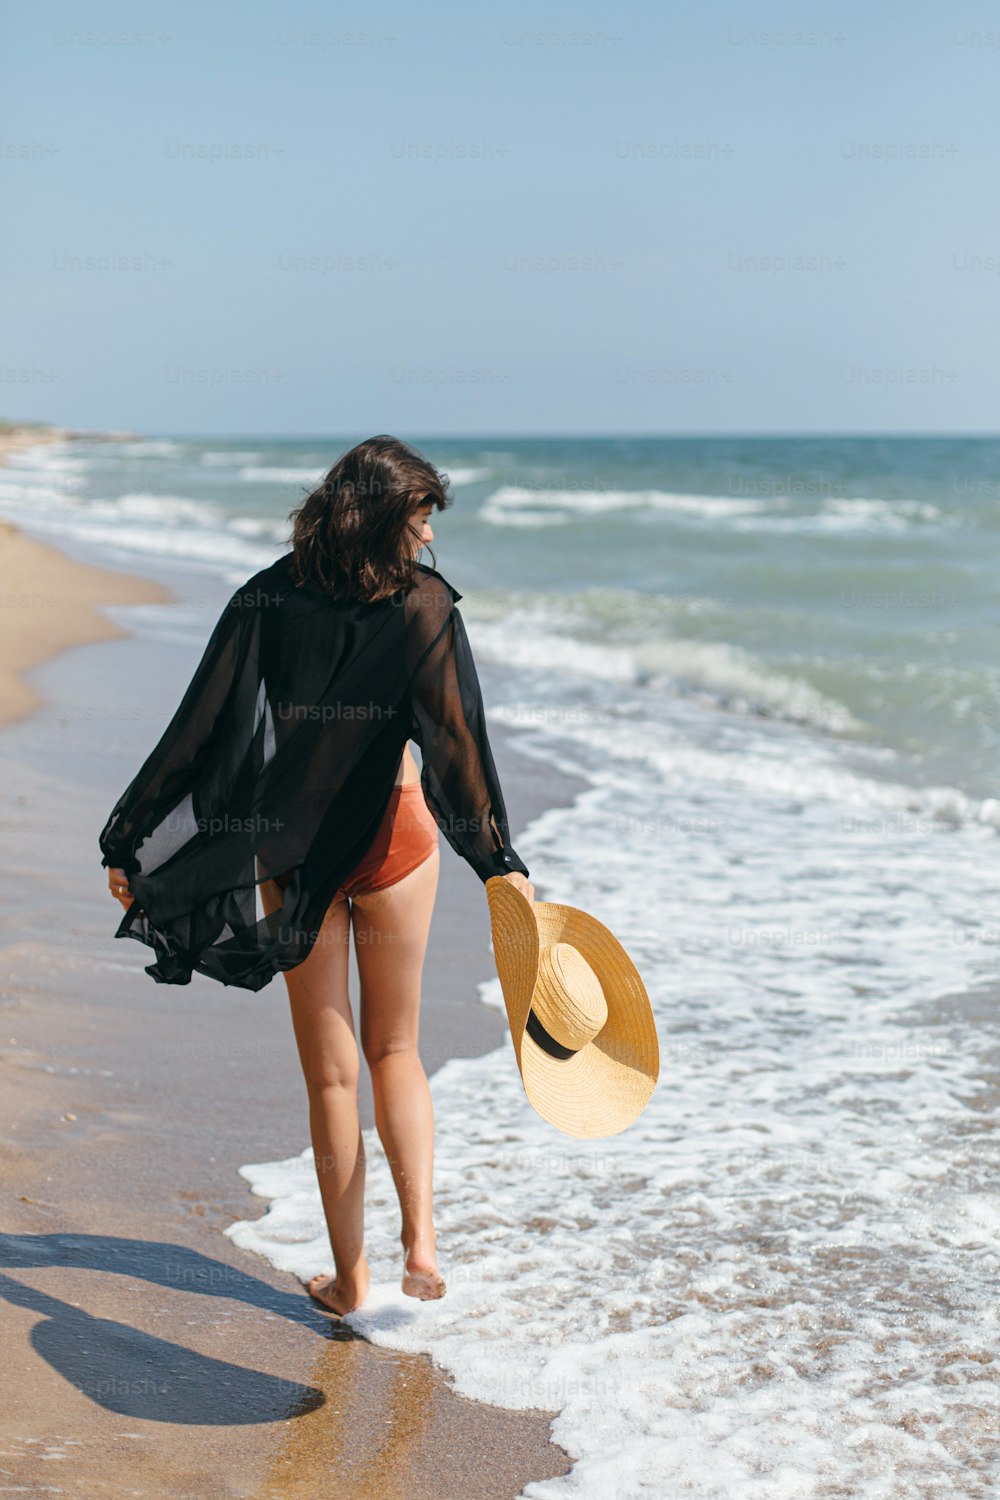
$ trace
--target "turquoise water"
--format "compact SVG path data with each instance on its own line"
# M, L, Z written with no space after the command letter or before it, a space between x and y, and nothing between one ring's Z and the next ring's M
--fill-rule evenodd
M789 719L849 742L891 748L905 758L899 773L919 782L946 782L976 796L993 796L1000 720L1000 675L996 652L1000 599L994 548L1000 537L1000 441L988 438L430 438L408 437L452 478L453 508L433 519L437 565L465 595L468 616L523 621L539 639L538 669L572 651L575 668L605 680L644 683L653 690L695 696L738 712ZM288 512L354 438L252 440L160 438L130 443L73 443L28 455L0 480L0 506L16 519L115 547L123 558L148 551L241 577L284 548Z

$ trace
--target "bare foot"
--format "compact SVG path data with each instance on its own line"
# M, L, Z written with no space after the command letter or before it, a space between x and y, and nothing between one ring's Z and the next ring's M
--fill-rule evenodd
M363 1305L371 1278L368 1269L365 1265L356 1277L340 1279L334 1276L320 1274L312 1278L307 1286L308 1293L326 1308L341 1317Z
M425 1242L418 1242L407 1252L402 1281L402 1289L405 1294L424 1300L435 1300L445 1296L446 1284L438 1269L434 1252L425 1247Z

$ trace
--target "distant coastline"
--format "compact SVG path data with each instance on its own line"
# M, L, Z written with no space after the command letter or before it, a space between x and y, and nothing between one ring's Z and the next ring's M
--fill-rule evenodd
M5 463L9 452L38 445L74 440L119 441L135 441L141 439L141 434L124 431L94 431L63 427L48 423L7 421L0 419L0 464Z

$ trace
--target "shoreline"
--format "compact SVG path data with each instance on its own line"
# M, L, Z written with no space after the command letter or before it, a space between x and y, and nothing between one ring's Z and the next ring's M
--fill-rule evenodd
M502 1409L461 1397L429 1358L377 1348L315 1307L296 1278L235 1247L222 1231L234 1220L267 1212L237 1173L243 1163L297 1154L309 1141L305 1096L280 980L253 996L196 976L190 987L156 986L142 971L149 954L113 937L119 910L110 904L95 838L105 814L165 722L193 667L191 648L134 634L113 624L97 635L97 603L183 602L185 593L205 596L206 579L163 566L160 582L93 567L13 529L33 567L66 563L82 592L67 621L78 633L27 667L34 701L0 728L13 770L1 810L6 832L4 960L0 1178L8 1189L8 1232L0 1237L6 1346L17 1375L15 1396L0 1423L10 1473L31 1487L61 1468L72 1489L110 1497L128 1482L141 1495L313 1495L338 1480L356 1497L405 1491L416 1500L515 1499L529 1483L569 1472L570 1457L550 1440L551 1412ZM504 1040L505 1018L478 1000L476 986L490 974L488 907L478 881L442 841L441 878L424 971L421 1052L429 1076L453 1056L480 1056ZM509 730L498 724L489 731L516 836L541 810L573 802L575 783L518 753ZM363 1129L374 1123L366 1070L358 1105ZM112 600L89 598L114 584L123 591ZM29 570L16 575L21 590L37 588ZM376 1281L399 1269L375 1266ZM52 912L65 913L53 938ZM353 953L350 988L359 993Z
M125 636L128 632L113 622L100 606L108 606L171 602L173 596L162 585L136 575L81 562L45 542L26 534L12 523L0 520L0 608L3 612L3 654L0 663L0 728L34 712L43 700L30 681L33 671L55 656L78 645ZM0 467L6 466L10 454L19 450L84 436L67 428L0 427ZM95 439L124 439L130 434L88 434Z
M0 608L3 612L3 654L0 669L0 729L36 711L44 701L31 680L35 670L62 653L79 646L130 635L103 612L103 606L169 603L173 597L160 585L137 576L101 568L75 560L54 547L24 533L9 522L0 520Z

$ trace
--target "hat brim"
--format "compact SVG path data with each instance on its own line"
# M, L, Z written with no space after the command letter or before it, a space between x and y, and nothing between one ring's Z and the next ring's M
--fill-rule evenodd
M581 1139L615 1135L626 1129L641 1113L656 1087L659 1071L659 1046L654 1016L643 981L624 947L603 923L581 909L560 903L529 901L502 876L486 881L494 943L494 955L507 1010L515 1054L528 1100L540 1115L562 1132ZM571 1058L552 1057L526 1030L537 978L540 948L562 941L576 948L598 976L608 1005L608 1018L600 1032Z

